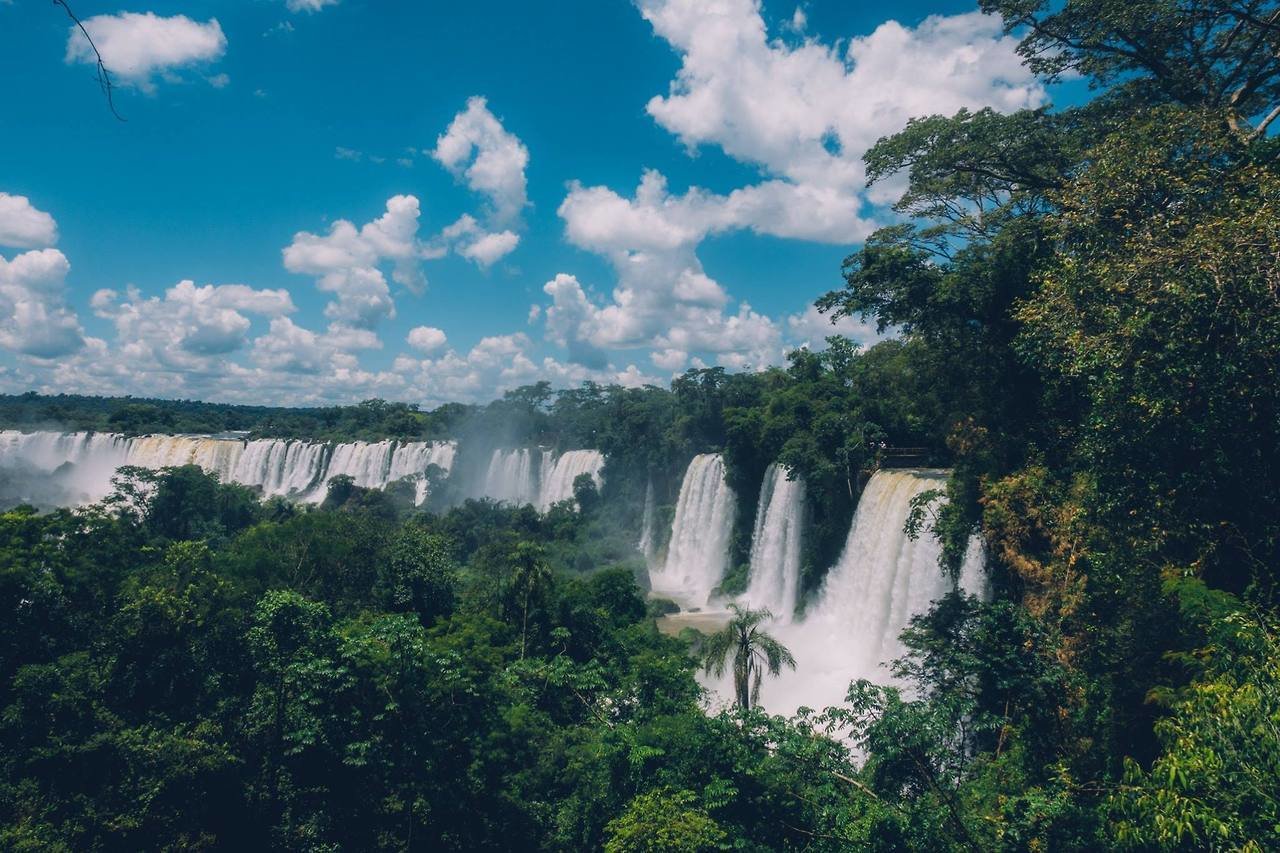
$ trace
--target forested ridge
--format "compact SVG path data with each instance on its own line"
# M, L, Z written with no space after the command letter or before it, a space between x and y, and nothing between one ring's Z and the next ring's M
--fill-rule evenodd
M1280 148L1280 5L1262 0L983 0L983 10L1003 16L1029 65L1047 81L1078 77L1093 87L1087 102L1067 108L922 117L869 151L869 177L901 182L900 222L879 231L843 264L844 285L819 300L828 313L873 317L897 335L862 352L844 339L757 374L693 370L666 387L521 388L488 405L425 410L392 402L303 410L28 395L0 400L3 424L130 432L231 430L323 440L452 439L602 450L608 459L600 491L587 479L548 513L443 495L425 508L339 478L316 509L261 496L192 468L120 471L113 496L80 510L9 509L0 524L0 846L10 849L966 850L1268 850L1280 848ZM816 591L844 541L862 486L891 449L911 448L913 464L950 468L946 502L930 532L944 543L940 572L956 572L973 533L985 540L989 600L953 593L911 624L895 673L908 690L857 681L842 705L783 719L750 708L707 713L693 674L703 639L659 634L636 542L648 483L668 521L683 470L695 453L723 452L733 490L752 496L775 460L806 481L809 514L801 592ZM752 518L738 517L725 592L742 588Z

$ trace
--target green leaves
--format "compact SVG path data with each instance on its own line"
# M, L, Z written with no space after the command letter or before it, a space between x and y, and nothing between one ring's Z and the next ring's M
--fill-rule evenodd
M1230 629L1223 646L1209 651L1209 667L1205 675L1186 688L1174 703L1171 715L1157 722L1156 733L1165 749L1148 770L1132 760L1126 761L1124 782L1110 798L1118 838L1131 848L1177 849L1187 847L1262 851L1280 844L1280 671L1280 651L1275 626L1238 613L1224 620Z

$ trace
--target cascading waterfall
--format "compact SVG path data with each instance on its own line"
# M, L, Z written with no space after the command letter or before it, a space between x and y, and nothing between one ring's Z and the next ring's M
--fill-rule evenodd
M326 459L325 445L310 442L266 439L247 442L231 476L233 481L262 489L264 496L279 497L310 492L321 477Z
M741 598L742 603L753 608L768 608L779 622L790 622L796 606L799 582L801 537L804 520L805 486L799 478L789 479L785 468L775 463L768 466L761 488L752 540L748 588Z
M574 497L573 484L577 477L584 474L590 475L598 488L602 485L602 472L605 462L604 456L598 450L572 450L563 453L552 461L549 451L544 453L542 460L540 494L538 505L540 510L545 512L554 504Z
M334 447L325 472L325 480L340 476L348 476L352 478L354 485L366 488L380 487L386 484L390 461L394 446L393 442L384 440L376 443L355 442L338 444Z
M334 445L298 440L258 439L173 435L150 435L131 438L112 433L27 432L0 430L0 466L10 484L22 478L44 503L82 504L103 498L111 491L110 479L119 466L128 465L152 469L193 464L218 475L224 482L235 482L260 489L265 497L287 497L315 503L326 497L328 480L341 475L350 476L358 487L383 488L405 478L413 483L415 504L425 503L430 486L427 475L433 465L447 476L452 470L457 453L456 442L347 442ZM600 487L605 457L597 450L574 450L555 456L551 451L526 448L494 451L477 496L515 504L532 504L545 511L553 504L573 497L573 482L580 474L589 474Z
M130 438L110 433L73 433L0 431L0 467L10 471L21 469L42 472L58 482L60 503L78 504L100 499L110 492L110 478L124 464L152 469L193 464L217 475L224 481L260 488L265 496L290 496L314 502L323 499L328 480L337 475L351 475L358 486L384 489L390 482L408 477L415 480L415 499L420 505L425 499L428 486L425 476L430 464L450 471L456 450L454 442L352 442L331 447L322 443L268 439L248 441L237 439L172 435L153 435Z
M74 504L88 503L105 497L110 492L110 478L118 467L129 464L129 441L121 436L108 433L61 433L45 431L27 433L10 430L0 431L0 462L9 488L15 490L17 499Z
M661 567L650 570L650 582L653 593L672 599L687 609L706 607L713 591L723 578L728 562L728 550L736 509L736 497L725 481L725 467L720 454L697 455L690 463L681 486L666 560Z
M768 629L793 652L799 667L771 680L762 691L763 704L771 713L792 714L801 706L819 709L842 702L850 682L860 677L886 684L892 678L882 664L905 654L899 636L912 616L922 613L957 585L939 568L940 544L927 528L913 541L903 531L914 497L928 490L944 488L948 474L939 470L883 470L873 474L860 499L844 551L828 575L815 600L803 619L794 623L776 622ZM982 594L982 547L976 536L969 547L959 585L973 593Z
M537 473L534 468L534 451L528 448L497 449L492 454L479 495L496 501L515 505L536 503L539 494L537 483Z
M457 444L451 442L418 442L399 444L393 452L387 479L388 483L407 478L413 479L415 487L415 505L421 506L428 496L430 485L426 474L433 465L446 473L451 471L456 454Z
M655 522L655 496L652 480L648 480L646 487L642 521L642 531L637 547L645 559L647 564L651 565L656 552L656 547L654 526Z
M599 488L603 483L602 473L605 462L604 456L597 450L570 450L557 456L550 449L516 448L517 449L494 449L480 485L473 495L514 505L529 504L544 512L557 502L573 498L573 482L580 475L587 474L591 476Z

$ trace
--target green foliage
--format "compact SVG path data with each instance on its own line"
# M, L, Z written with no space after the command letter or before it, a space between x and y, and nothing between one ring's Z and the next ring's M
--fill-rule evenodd
M635 797L624 813L608 824L609 838L604 847L606 853L660 853L667 850L673 853L701 853L721 849L727 835L706 812L696 806L698 797L690 791L675 791L668 789L657 789Z
M1224 849L1258 851L1273 849L1280 843L1280 698L1280 650L1274 626L1237 613L1226 618L1219 643L1203 650L1205 674L1181 691L1172 704L1171 715L1156 723L1156 733L1164 749L1148 770L1131 760L1127 762L1124 781L1109 802L1117 821L1116 836L1126 847L1137 849Z
M44 514L23 506L0 515L0 840L5 849L292 849L923 850L1272 849L1280 845L1280 668L1275 614L1280 600L1280 282L1280 194L1273 123L1280 114L1280 7L1272 0L985 0L1045 81L1079 74L1096 95L1079 107L918 117L867 152L868 177L905 176L899 223L875 233L843 263L844 286L818 301L832 315L869 317L896 336L862 352L841 338L757 374L693 369L663 388L525 386L485 406L387 403L294 410L124 398L0 396L0 423L126 432L227 430L320 440L460 438L459 483L497 447L598 448L607 455L603 489L579 477L573 498L545 512L464 499L458 482L435 482L428 513L417 511L403 485L381 493L335 477L319 509L267 501L192 468L118 471L114 493L99 505ZM946 493L921 495L906 526L912 536L931 525L954 574L974 532L984 536L991 601L951 594L910 624L892 685L855 682L842 705L784 720L753 710L764 675L796 663L750 610L701 643L702 661L652 623L672 605L640 597L636 545L647 492L668 523L689 458L722 451L740 506L725 590L744 583L756 495L770 463L806 481L808 500L801 591L815 591L843 544L866 476L885 463L951 467ZM707 717L693 673L699 664L715 674L732 667L739 709Z

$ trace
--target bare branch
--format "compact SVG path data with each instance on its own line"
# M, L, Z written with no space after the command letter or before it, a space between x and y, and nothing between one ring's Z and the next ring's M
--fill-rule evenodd
M114 104L113 94L115 86L111 79L110 74L96 45L84 25L69 6L65 0L52 0L55 6L63 8L69 18L79 30L93 51L96 58L96 67L97 81L106 99L109 108L114 117L121 122L127 121L119 113Z

